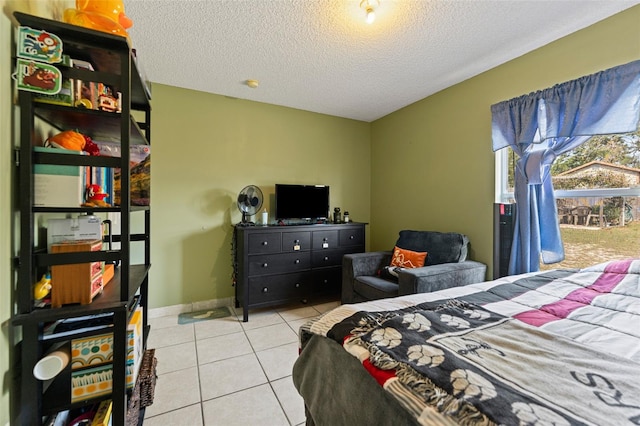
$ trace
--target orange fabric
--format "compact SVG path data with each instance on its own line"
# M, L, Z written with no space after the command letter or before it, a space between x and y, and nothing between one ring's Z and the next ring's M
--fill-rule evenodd
M425 260L427 256L427 252L416 252L400 248L396 246L394 247L393 256L391 262L391 266L397 266L405 268L415 268L424 266Z

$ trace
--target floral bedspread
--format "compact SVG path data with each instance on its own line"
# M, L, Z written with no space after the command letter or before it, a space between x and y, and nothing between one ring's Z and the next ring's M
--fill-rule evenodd
M640 259L605 263L581 270L557 270L512 277L444 291L352 305L344 305L301 327L301 348L313 333L325 336L338 342L361 363L386 391L400 402L420 423L568 425L640 424Z

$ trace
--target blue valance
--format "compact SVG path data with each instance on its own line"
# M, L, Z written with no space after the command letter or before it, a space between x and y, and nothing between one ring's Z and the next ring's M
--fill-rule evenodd
M492 105L492 134L494 151L516 144L520 145L539 142L549 138L583 136L632 132L636 130L640 117L640 60L639 60L554 86L543 90Z

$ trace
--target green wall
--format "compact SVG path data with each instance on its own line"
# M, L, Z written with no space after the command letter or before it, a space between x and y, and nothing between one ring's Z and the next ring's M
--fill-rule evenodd
M492 277L492 205L494 198L494 155L491 149L491 117L490 108L492 104L625 63L640 59L640 5L534 51L402 109L372 123L371 156L371 250L391 248L400 229L426 229L467 233L471 242L471 257L491 266L487 275Z
M0 205L4 206L0 210L0 379L0 425L9 424L10 402L10 392L12 379L10 367L11 328L10 324L12 295L11 290L13 280L11 270L11 245L12 237L11 216L12 210L6 206L11 206L12 167L11 162L11 81L10 77L11 69L11 60L9 47L11 36L11 25L6 16L0 14L0 49L2 53L0 57ZM0 0L0 8L4 8L5 0Z
M150 307L155 307L233 297L231 257L232 225L242 220L235 198L244 186L255 183L265 194L266 206L273 221L273 196L275 183L325 184L330 186L331 208L338 206L349 211L355 220L369 222L370 127L368 123L156 84L152 90L152 266L150 278Z

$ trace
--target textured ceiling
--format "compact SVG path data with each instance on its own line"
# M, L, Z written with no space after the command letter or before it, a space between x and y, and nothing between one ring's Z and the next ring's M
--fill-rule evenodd
M134 25L129 31L134 47L138 49L145 71L152 82L365 121L372 121L437 92L639 3L640 1L608 0L511 0L380 0L374 24L367 24L358 0L125 0L125 12L133 19ZM249 88L244 82L254 78L261 84L255 89Z

